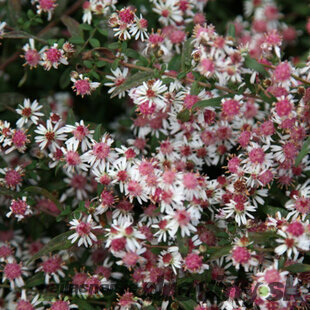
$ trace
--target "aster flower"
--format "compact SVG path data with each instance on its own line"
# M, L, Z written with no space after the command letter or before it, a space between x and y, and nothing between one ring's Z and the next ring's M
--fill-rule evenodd
M57 124L52 124L52 120L48 119L45 126L41 124L40 123L35 132L37 135L35 138L36 143L38 143L40 148L42 150L48 147L53 151L55 152L58 146L60 141L62 141L66 140L66 136L64 133L64 129L59 127L61 126L60 122L55 123Z
M50 47L44 47L42 50L42 57L40 63L44 68L45 70L49 71L52 67L56 69L57 69L60 64L68 65L67 56L66 58L65 53L63 49L59 48L57 43Z
M82 99L85 95L91 95L91 94L94 90L100 86L100 83L96 82L92 82L88 77L85 77L81 74L78 75L76 72L73 72L73 74L71 74L71 80L74 84L72 87L72 88L76 93L77 95L81 95Z
M48 14L48 20L51 20L52 16L53 13L58 4L57 5L57 0L32 0L32 3L37 3L36 8L37 6L37 14L41 14L43 12Z
M92 246L93 242L97 242L97 239L92 230L99 229L102 227L99 225L96 226L90 214L87 218L78 219L74 219L68 223L71 225L70 230L75 230L75 233L74 233L68 237L69 241L70 239L72 243L75 243L78 239L78 246L81 246L83 243L85 247Z
M111 69L111 71L113 75L106 75L106 78L112 81L104 83L104 85L110 87L110 88L108 91L109 95L110 94L118 87L124 83L127 77L128 73L128 68L124 68L123 71L119 68L114 69L116 70ZM126 92L125 91L118 93L118 98L121 98L125 96Z
M21 117L16 123L17 127L21 128L22 127L30 121L35 124L38 124L38 119L39 121L40 117L44 115L43 113L39 112L42 108L44 106L39 105L39 103L35 99L31 104L30 99L25 99L23 103L23 105L19 105L18 109L16 109L16 111Z
M20 287L24 286L24 282L23 277L29 275L27 268L20 263L18 264L13 257L9 257L5 265L3 270L2 283L4 283L7 279L10 283L10 286L12 290L16 287L14 286Z
M6 215L7 217L11 217L13 215L20 221L25 218L26 215L32 214L32 211L30 207L27 203L27 197L23 196L22 199L14 199L11 201L10 210Z
M41 59L41 55L42 51L38 52L35 47L34 39L30 38L29 41L29 43L26 43L23 47L24 55L21 55L21 57L25 59L25 63L24 66L28 65L31 68L29 69L36 68L38 64L39 64Z
M182 257L179 251L178 247L174 246L170 247L169 246L168 250L161 251L159 258L159 263L158 261L159 266L166 267L171 267L174 273L177 274L177 269L180 269L182 266Z
M160 0L156 0L155 2L154 0L154 6L153 11L160 15L159 22L163 23L166 27L169 24L176 25L174 24L178 23L182 22L183 18L182 17L182 13L177 4L177 0L168 0L164 1Z

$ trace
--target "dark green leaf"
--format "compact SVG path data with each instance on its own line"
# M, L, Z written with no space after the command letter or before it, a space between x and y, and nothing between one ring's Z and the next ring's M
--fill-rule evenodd
M235 38L235 25L232 23L231 22L228 26L228 28L227 35L233 38Z
M154 73L155 72L151 71L144 72L138 72L131 76L126 79L125 82L115 89L111 95L111 99L124 91L125 91L142 84L143 82L148 80L154 77Z
M264 66L258 62L253 58L248 55L246 56L245 57L245 62L244 62L246 67L258 72L264 75L264 76L268 76L269 75Z
M72 70L72 68L66 68L63 73L62 73L60 78L59 81L60 87L63 89L67 87L70 83L71 79L70 77L70 73Z
M80 45L84 44L84 39L80 36L74 36L70 38L69 41L71 43L75 44Z
M270 215L273 216L278 212L279 212L284 216L286 216L288 213L288 211L283 208L279 207L277 207L269 205L265 205L261 207L260 206L260 210L266 215Z
M79 307L79 309L88 310L95 310L95 308L85 300L77 298L74 298L73 300L74 304L78 305Z
M100 47L100 42L99 40L95 38L93 38L89 39L89 41L90 45L94 48L96 48Z
M44 276L42 272L40 272L36 274L27 280L25 284L26 287L30 288L40 285L44 283Z
M67 28L72 37L79 37L83 38L83 32L81 28L80 29L80 24L74 19L69 16L65 15L61 17L61 20Z
M93 65L92 62L90 60L84 60L83 63L86 67L90 69L90 67L91 69Z
M95 130L94 135L94 139L97 141L99 141L102 136L102 125L100 124L98 124Z
M249 233L249 237L251 241L254 241L254 243L262 243L262 244L266 243L266 241L276 238L277 238L277 234L273 231L266 231L264 232L251 232Z
M177 119L181 121L182 123L187 122L190 120L190 111L186 109L182 111L177 114Z
M290 265L284 268L287 270L293 273L308 272L310 272L310 265L308 264L297 263L297 264Z
M222 96L220 97L219 97L203 100L197 102L194 106L195 107L200 108L212 106L210 107L220 107L221 103L221 100L228 96Z
M34 255L32 256L28 262L28 264L33 261L54 251L57 251L70 248L72 245L71 240L68 240L68 237L74 232L70 231L61 234L57 236L51 240L41 249Z
M302 160L310 151L310 137L308 137L308 138L304 143L301 150L296 158L295 163L296 166L298 166Z
M188 300L177 300L182 309L187 310L193 310L197 305L197 304L194 300L190 299L186 299Z
M189 39L188 38L184 44L182 52L181 61L181 68L183 72L186 68L191 66L191 61L192 57L191 56L193 47L192 42L192 40L194 39L190 38Z
M230 246L225 246L216 250L209 258L209 262L210 261L216 260L216 259L229 254L230 250L232 249L232 245L228 245Z

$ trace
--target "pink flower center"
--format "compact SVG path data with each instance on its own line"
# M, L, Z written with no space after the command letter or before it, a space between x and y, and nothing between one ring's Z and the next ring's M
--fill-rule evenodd
M127 252L123 259L124 264L130 267L131 265L131 267L135 265L136 265L137 261L138 261L139 257L136 253L132 252L128 252L128 254Z
M193 95L187 94L184 99L184 104L185 108L190 109L194 106L194 104L198 102L199 101L199 97L197 95Z
M74 151L68 151L66 155L66 163L67 161L68 165L73 166L79 165L81 162L80 157L78 153Z
M5 181L8 186L14 187L19 184L22 180L22 178L20 174L15 170L11 169L7 171L5 175Z
M56 48L51 48L49 49L45 52L47 60L51 62L51 63L55 63L59 62L59 61L61 57L61 51Z
M31 66L35 66L34 67L39 63L40 59L40 54L36 51L38 50L28 49L30 50L26 51L25 56L26 63ZM28 109L30 109L29 107Z
M8 246L4 245L0 247L0 256L1 258L5 258L13 254L13 252L11 248Z
M59 270L61 269L61 259L58 257L54 258L50 258L44 262L42 264L42 268L44 272L45 273L49 274L50 273L55 273Z
M29 107L27 107L22 110L22 115L28 118L31 116L32 112L31 108Z
M122 22L125 23L129 24L133 22L134 18L134 13L128 8L124 9L122 9L119 13L119 17Z
M48 142L50 142L54 140L55 138L55 133L52 131L47 131L45 134L45 136Z
M69 306L68 302L62 301L57 301L53 303L51 307L51 310L68 310L70 309Z
M273 269L269 270L267 270L264 275L264 278L267 283L271 283L280 282L281 278L279 272L277 270Z
M86 235L88 235L90 233L91 229L91 225L89 223L81 222L80 222L78 226L76 228L77 233L81 236Z
M293 160L297 154L297 150L296 146L292 143L291 142L287 142L287 143L283 145L283 151L286 159L291 160Z
M306 214L310 213L310 199L302 197L303 198L298 198L295 203L295 207L297 211L303 214Z
M192 189L192 190L197 188L198 186L198 181L194 173L187 173L183 175L183 183L184 187L188 189Z
M21 148L22 147L26 144L27 138L26 134L21 130L16 130L12 137L12 141L13 143L17 148Z
M165 264L167 264L171 263L173 257L172 256L170 253L167 253L163 255L162 259Z
M282 100L281 100L276 103L276 111L277 113L280 117L287 116L291 113L292 109L292 105L290 101L286 99Z
M297 237L301 236L304 232L304 228L302 224L299 222L292 222L294 223L290 223L287 228L287 232L288 232L293 235Z
M276 81L281 81L279 82L285 81L289 79L291 74L291 69L290 65L286 62L279 64L276 68L274 72L274 77Z
M185 259L185 264L188 269L192 271L195 271L200 269L202 265L202 258L198 255L196 253L192 253L188 255L187 256Z
M109 145L103 142L99 142L101 143L96 143L93 147L93 154L99 159L106 159L108 156L110 152L110 148Z
M226 100L222 105L222 110L225 115L229 117L235 116L235 115L239 114L240 109L240 105L238 101L231 99L230 100Z
M187 211L183 210L177 210L175 213L175 218L180 226L186 226L190 221L190 215Z
M51 10L56 6L55 3L56 0L39 0L39 4L42 9L42 10L47 11Z
M127 188L129 193L131 194L129 195L136 196L140 196L142 193L142 186L136 181L130 181L128 184L128 188Z
M85 79L79 79L81 80L77 80L74 85L76 89L77 94L83 95L90 94L91 89L89 81Z
M201 60L200 65L201 65L203 70L202 71L206 73L211 72L209 73L213 73L215 69L215 66L213 61L209 59L204 58L204 59Z
M33 310L35 309L31 304L29 301L24 300L20 300L17 305L16 310Z
M86 136L90 133L89 132L88 128L82 125L79 125L73 132L74 136L77 140L82 141L85 137Z
M14 200L10 206L13 213L17 215L24 215L26 213L27 207L27 203L25 201L21 200Z
M75 188L76 189L84 189L86 185L87 181L86 177L85 177L81 175L74 175L72 179L71 180L71 186Z
M163 11L162 9L161 15L164 17L168 17L170 15L170 11L166 9L164 9Z
M123 236L122 238L117 238L112 240L111 245L112 250L116 251L120 251L124 249L126 244L126 240Z
M232 252L232 256L234 260L238 263L242 264L246 263L250 260L251 256L250 252L244 247L237 246Z
M22 274L22 270L20 265L16 263L7 263L3 271L5 276L10 280L13 280L21 276Z
M257 164L261 164L263 163L265 158L265 154L262 148L253 148L249 153L249 158L252 163Z

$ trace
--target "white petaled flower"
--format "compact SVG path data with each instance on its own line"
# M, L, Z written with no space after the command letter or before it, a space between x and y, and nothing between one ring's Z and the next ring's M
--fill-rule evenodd
M237 202L233 200L230 200L230 203L226 204L227 205L223 209L225 216L226 219L231 217L234 216L236 223L237 221L238 226L245 225L246 225L247 221L247 217L248 218L254 219L254 216L248 212L253 212L257 211L255 206L251 206L249 202L245 202L245 203L241 202Z
M37 7L37 14L41 14L43 12L48 14L48 20L51 20L52 16L53 13L58 4L57 5L57 0L32 0L33 3L36 3L37 1L36 9Z
M20 221L25 218L26 215L32 214L32 211L26 200L28 199L25 196L21 198L23 199L14 199L11 201L10 210L6 215L7 217L11 217L13 215Z
M108 134L104 134L100 141L98 142L94 140L92 141L92 145L91 149L82 155L81 158L84 162L84 160L90 164L93 168L97 167L99 165L106 166L104 165L108 162L113 163L117 156L115 152L112 150L111 146L114 141Z
M101 226L94 223L92 218L90 214L87 218L78 219L74 219L68 223L71 225L70 230L75 230L75 233L74 233L68 237L69 241L70 239L72 243L75 243L78 239L78 246L81 246L83 243L85 247L92 246L93 242L97 242L97 238L92 231L92 230L99 229L102 227Z
M64 168L67 170L68 174L69 174L80 169L86 171L88 170L89 166L84 162L83 161L80 155L73 144L68 144L66 148L62 147L61 150L63 154L65 162ZM84 160L85 162L85 157Z
M142 86L137 87L135 92L134 95L136 99L135 103L139 105L145 102L148 102L150 107L153 103L156 105L158 111L166 107L166 102L164 96L163 98L163 93L167 91L167 86L163 84L164 83L160 80L154 81L156 80L150 80L146 82L145 83L144 81Z
M173 247L169 247L167 251L163 251L160 253L158 265L161 267L170 267L172 268L174 273L177 274L177 269L180 269L182 266L182 260L183 260L181 255L179 252L179 248L175 246L171 246Z
M10 257L8 257L6 264L3 269L2 272L2 283L4 283L7 279L10 283L10 286L12 290L16 287L14 286L20 287L24 286L24 283L23 276L27 276L29 273L27 272L27 268L21 265L23 264L19 263L17 263L14 258Z
M72 88L76 93L77 95L81 95L81 97L84 97L86 95L91 95L91 91L92 92L101 85L100 84L99 82L92 82L88 77L84 77L81 73L80 75L71 77L71 81L75 84L72 87Z
M44 308L43 306L39 306L43 303L42 302L40 299L40 295L38 294L33 297L31 301L29 301L27 297L26 290L23 289L21 295L21 296L17 304L17 308L15 309L20 309L39 310L43 310Z
M70 138L65 142L67 146L72 144L74 147L74 149L77 149L80 144L81 146L81 150L84 152L91 147L91 141L93 137L94 130L90 130L89 131L88 126L85 125L83 120L79 121L81 122L76 122L74 126L72 125L68 125L68 124L63 128L63 132L70 133L74 136Z
M128 68L124 68L123 71L119 68L114 69L116 70L111 69L113 76L111 75L106 75L106 78L112 81L104 83L104 85L110 87L110 88L108 91L109 95L111 93L118 87L124 83L127 77L128 73ZM118 98L121 98L125 96L126 92L125 91L118 93Z
M23 47L24 55L21 55L21 57L25 59L25 61L24 66L29 65L30 69L35 68L36 68L39 63L40 63L42 50L38 52L35 47L35 42L33 38L29 38L29 43L26 43Z
M16 123L17 127L21 128L22 127L26 124L27 124L29 120L33 122L35 124L37 124L40 117L44 115L43 113L39 112L42 108L42 107L35 99L31 104L30 99L25 99L22 106L21 103L16 110L16 111L21 117Z
M136 23L131 24L129 31L131 35L135 37L135 40L139 40L139 39L143 42L144 40L148 38L147 28L148 24L147 20L142 17L142 15L140 15L140 18L136 17L135 22Z
M159 1L154 1L154 6L153 11L160 15L159 22L163 23L166 26L170 24L173 25L182 22L183 18L182 16L182 12L179 8L177 0L165 0L167 1L157 0Z
M67 56L66 58L64 50L59 48L57 43L56 43L51 47L44 47L42 50L42 59L40 62L40 66L41 64L44 68L44 69L48 71L49 70L53 67L53 68L57 69L60 64L68 65Z
M178 208L180 209L175 210L171 210L167 209L166 212L168 214L164 219L168 220L168 224L166 225L166 229L168 229L169 235L173 238L175 237L177 232L180 227L181 231L181 237L190 236L192 232L196 232L196 228L192 225L191 221L193 220L191 213L183 207Z
M66 136L64 133L64 129L62 128L58 128L61 126L59 121L53 125L50 119L48 119L45 126L41 124L39 125L35 131L35 133L39 134L35 138L35 142L39 144L40 149L44 149L48 146L54 152L56 152L57 147L60 141L62 141L66 140Z
M55 255L50 257L45 257L40 265L35 271L36 272L40 272L41 270L44 274L45 278L45 284L49 284L51 276L55 282L59 284L60 282L60 277L64 278L66 274L62 271L68 269L61 257L59 255Z

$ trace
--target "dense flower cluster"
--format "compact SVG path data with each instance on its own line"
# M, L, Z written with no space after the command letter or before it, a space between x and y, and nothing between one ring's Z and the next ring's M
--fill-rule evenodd
M72 92L83 97L106 87L109 96L128 99L131 108L128 131L124 137L116 124L111 132L82 119L78 120L72 115L72 96L66 92L45 98L27 99L15 106L16 123L0 119L0 147L2 158L0 173L1 204L3 211L0 235L0 257L4 290L0 291L5 309L95 309L111 307L115 309L167 309L179 305L185 309L247 309L254 305L259 309L295 309L310 302L309 260L310 242L310 159L307 153L310 128L310 62L298 67L290 60L283 60L283 47L296 39L298 32L281 21L282 16L273 0L246 1L245 16L251 18L251 24L239 17L232 23L234 31L225 36L218 33L215 26L207 23L202 12L208 0L152 0L152 12L157 15L161 28L149 32L147 19L132 6L117 9L117 0L92 0L83 2L83 20L87 30L95 22L98 31L103 28L119 43L115 53L100 45L92 36L83 44L56 41L44 46L38 51L34 46L43 43L34 37L23 48L24 65L34 68L41 66L47 71L67 65L68 83L73 82ZM54 223L57 233L55 239L40 230L40 235L28 233L35 218ZM45 11L50 19L58 1L36 0L37 14ZM71 283L70 291L50 294L49 285ZM136 40L137 60L126 44L132 39ZM170 66L176 56L180 58L179 73ZM102 82L100 69L105 66L107 71ZM180 299L182 286L190 288ZM148 61L141 66L137 57ZM93 49L85 51L89 40ZM60 181L56 185L53 179L60 176ZM81 62L73 63L81 56Z

